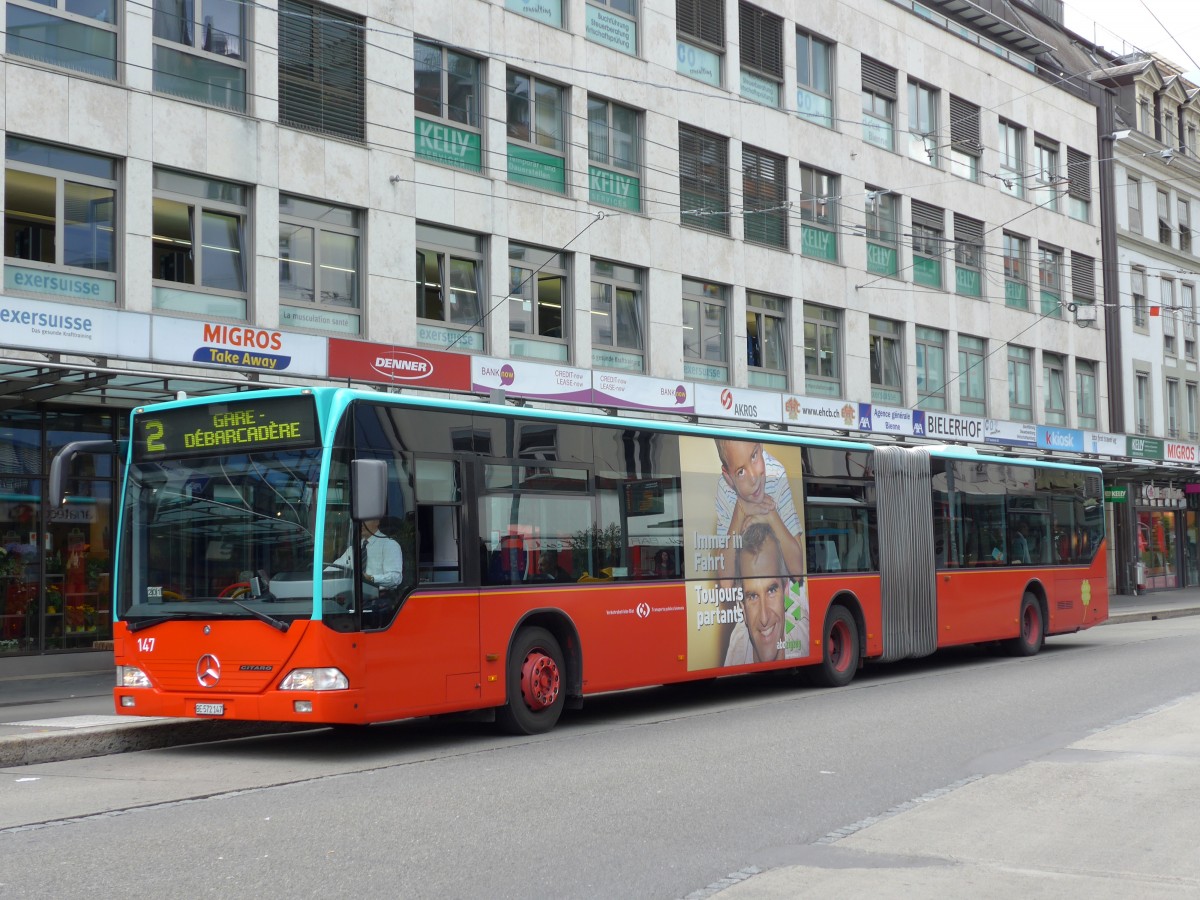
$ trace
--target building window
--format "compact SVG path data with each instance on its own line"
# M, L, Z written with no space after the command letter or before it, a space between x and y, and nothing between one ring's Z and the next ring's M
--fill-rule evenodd
M741 66L740 92L743 97L773 107L779 107L783 78L783 51L782 47L783 21L780 17L744 2L739 2L739 23Z
M246 244L249 188L238 184L157 168L154 172L152 274L155 283L153 304L156 309L241 319L247 318ZM205 296L199 300L196 290L204 291Z
M833 127L833 44L823 39L802 31L797 31L796 37L797 97L797 110L800 116L816 124L829 128Z
M1166 395L1165 400L1167 423L1167 438L1178 438L1180 434L1179 409L1179 381L1175 379L1166 379Z
M1168 148L1172 148L1176 146L1175 117L1172 113L1164 111L1163 116L1163 125L1160 137L1161 143L1165 144Z
M954 217L955 236L956 294L978 298L983 296L982 283L983 222L955 212Z
M483 241L479 236L419 223L416 227L416 291L417 341L420 346L467 351L484 349L484 338L481 325L483 319L481 298L486 296L481 279L484 270Z
M1135 375L1135 429L1138 434L1150 434L1150 377L1148 373L1138 371Z
M942 209L914 199L911 203L911 212L913 236L913 282L938 289L943 288L942 269L942 260L946 250L944 235L944 213Z
M1032 352L1030 348L1008 345L1008 383L1010 418L1016 421L1033 421L1031 376L1032 362Z
M1127 176L1127 191L1128 225L1130 231L1139 234L1143 233L1142 220L1141 197L1141 180L1132 176Z
M840 331L841 313L835 309L806 303L803 307L804 317L804 349L805 393L810 396L838 398L842 396L840 357L841 348Z
M5 139L6 153L4 223L5 285L14 293L52 296L63 299L116 303L117 163L109 158L10 136ZM70 278L47 277L52 270L70 273Z
M786 158L743 144L743 203L744 233L745 240L787 250L788 246L787 162Z
M1091 321L1079 307L1093 306L1095 302L1095 258L1072 252L1071 264L1072 299L1076 306L1076 321L1082 323Z
M898 274L898 250L897 215L898 197L884 190L868 188L865 203L867 251L867 268L871 273L894 277Z
M1146 274L1144 269L1135 267L1131 271L1131 290L1133 321L1134 326L1143 329L1147 327L1148 306L1145 283Z
M707 382L729 383L727 340L728 290L722 285L684 278L682 299L683 319L682 339L683 343L684 377Z
M1046 138L1035 138L1034 149L1034 189L1030 198L1034 203L1052 211L1058 211L1058 186L1060 179L1058 168L1058 154L1057 145L1049 143Z
M638 0L588 0L585 10L586 14L586 34L588 39L625 54L636 56L638 51Z
M1023 151L1024 129L1018 126L1001 119L999 123L999 182L1002 189L1013 196L1020 198L1024 196L1024 181L1025 177Z
M635 212L641 212L640 174L641 114L633 109L589 94L588 110L589 198L591 202Z
M1190 226L1190 202L1184 198L1177 198L1177 207L1178 228L1180 237L1179 248L1182 253L1190 254L1192 250L1192 234Z
M1043 371L1044 415L1046 424L1066 425L1067 421L1066 406L1066 375L1063 357L1058 354L1043 352Z
M1040 307L1043 316L1062 317L1062 250L1039 243L1039 261Z
M916 326L916 348L917 407L922 409L931 410L946 410L946 349L945 332L923 326Z
M12 0L6 6L7 30L5 53L111 80L116 79L116 68L118 33L117 16L124 6L112 0L93 0L87 3L78 3L73 0Z
M1005 301L1008 306L1021 309L1028 309L1028 276L1026 271L1028 256L1028 239L1008 232L1004 232L1002 237L1003 247L1003 263L1005 282Z
M1188 439L1194 441L1200 438L1200 424L1198 420L1200 405L1200 387L1194 382L1187 382L1186 391Z
M1079 427L1093 429L1098 428L1097 413L1097 382L1096 363L1088 360L1076 359L1076 370L1077 423Z
M591 287L592 367L638 372L646 371L644 335L645 312L644 301L644 275L641 270L619 264L593 259Z
M279 12L279 120L281 124L360 141L365 137L364 62L365 44L365 20L331 7L294 0L281 0Z
M1068 146L1067 151L1068 177L1068 216L1082 222L1088 222L1090 218L1090 205L1092 192L1091 169L1091 160L1089 156Z
M1172 247L1172 228L1170 218L1169 192L1161 190L1156 191L1157 203L1158 229L1158 239L1161 244Z
M1197 360L1196 292L1194 283L1182 283L1180 304L1183 324L1185 352L1185 357L1192 362Z
M562 87L509 68L506 85L506 114L508 145L508 177L510 181L543 190L566 193L565 91Z
M361 284L361 213L356 210L281 194L279 202L279 258L280 326L353 334L360 334Z
M909 134L908 153L911 158L925 164L937 167L939 163L938 117L937 112L939 92L935 89L914 81L908 81L908 100Z
M1143 94L1138 97L1138 127L1141 132L1149 136L1154 137L1156 130L1156 124L1151 109L1150 98Z
M693 129L681 124L679 128L681 224L723 234L728 234L728 139Z
M863 139L867 142L887 150L893 149L893 128L895 103L897 95L897 70L864 55L861 59L862 67L862 105Z
M567 363L569 356L567 324L570 320L567 264L564 254L509 242L509 351L512 357Z
M236 0L153 0L153 44L154 90L211 105L242 111L246 109L247 58L246 51L246 5Z
M1162 324L1164 347L1164 354L1172 357L1177 355L1177 338L1176 317L1177 313L1174 296L1174 283L1171 279L1160 278L1161 302L1160 317Z
M838 245L837 234L839 197L838 192L838 176L801 165L801 195L802 255L833 261L838 260Z
M480 60L442 46L418 40L414 42L414 72L415 152L418 159L477 172L481 172L481 116L480 105L482 64Z
M676 0L677 38L677 72L684 75L715 86L721 86L722 62L725 45L723 0Z
M951 94L950 99L950 123L951 145L950 152L951 172L957 176L973 181L978 181L979 161L982 151L980 112L980 107Z
M779 297L748 291L746 297L747 361L749 386L777 390L786 390L788 386L787 369L788 362L787 351L789 340L787 322L787 301Z
M504 5L507 9L552 27L559 28L563 27L562 0L505 0Z
M872 403L903 404L903 326L899 322L870 316L869 353Z
M986 339L964 335L958 335L958 364L959 400L960 412L965 415L985 416L987 412L986 395L987 378L986 373Z

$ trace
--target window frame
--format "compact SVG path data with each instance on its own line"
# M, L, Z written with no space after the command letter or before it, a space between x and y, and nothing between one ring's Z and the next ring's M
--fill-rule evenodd
M1175 304L1175 283L1173 279L1160 276L1160 318L1162 325L1164 354L1171 357L1177 357L1178 351L1176 320L1177 310Z
M740 96L774 108L780 108L784 81L783 18L767 10L742 0L738 2L739 36ZM774 97L768 102L767 92L773 87Z
M1034 186L1030 200L1037 205L1054 212L1059 211L1059 193L1057 186L1060 180L1058 143L1039 135L1035 135L1034 144Z
M313 299L307 301L302 298L285 296L281 271L279 300L281 309L285 307L307 310L322 309L345 316L347 310L352 310L356 325L351 334L362 334L363 291L365 287L363 246L365 211L354 208L279 192L279 220L280 232L279 262L281 270L285 264L283 226L287 225L313 230L312 252L314 257L307 264L311 266ZM354 293L351 304L339 304L322 300L321 270L327 267L322 262L323 251L321 236L326 233L354 239ZM291 201L322 206L330 210L349 214L351 224L337 223L329 215L307 217L300 214L284 211L284 204ZM310 327L319 331L325 329L291 322L289 327ZM305 264L290 256L285 262ZM281 312L280 323L284 325L284 318Z
M676 0L676 72L719 88L723 83L723 72L726 48L724 0Z
M647 279L645 270L624 264L593 258L591 262L591 304L590 309L592 325L590 340L592 369L613 369L641 374L648 372L648 350L646 285ZM633 294L633 309L636 315L637 347L621 342L619 334L621 326L617 307L621 293ZM607 344L598 340L600 319L608 317L615 327L610 328L611 339ZM597 288L601 288L600 293L607 295L608 311L597 311ZM611 354L607 363L598 353Z
M841 258L838 236L839 210L839 175L800 163L800 179L801 254L807 257L835 262ZM817 186L824 187L820 193L816 191ZM832 246L832 255L827 249Z
M805 395L838 398L842 397L842 310L808 302L803 303Z
M786 157L743 143L742 149L743 201L743 234L745 241L786 251L789 247L789 212L787 179L788 163ZM762 177L762 173L773 167L776 178L771 179ZM774 241L769 238L772 234L778 235Z
M1126 191L1128 230L1139 235L1143 233L1143 215L1141 201L1141 179L1127 173Z
M480 235L435 224L418 221L416 225L415 251L421 263L417 273L415 312L417 331L416 346L445 350L451 349L463 352L486 350L486 334L482 329L483 313L487 296L486 285L488 257L486 239ZM473 322L454 318L450 311L457 299L454 295L465 290L454 286L454 262L467 262L473 266L476 311ZM444 314L440 319L421 315L431 283L426 280L428 253L436 257L439 282L435 285ZM466 246L468 242L473 242L473 249Z
M1091 360L1075 358L1076 408L1077 426L1081 428L1092 429L1098 428L1097 363Z
M1180 282L1180 307L1182 311L1185 357L1189 361L1197 362L1196 285L1190 282Z
M953 217L955 229L954 241L955 281L955 294L980 299L984 298L984 225L982 221L956 212ZM979 285L978 292L967 291L963 276L963 272L975 276Z
M834 129L836 84L834 67L836 44L812 32L796 28L796 71L797 85L796 94L797 114L806 121L830 129ZM824 57L824 73L826 85L823 91L816 83L818 79L816 50L818 45ZM805 72L800 70L803 57ZM807 49L801 54L802 42Z
M1043 375L1043 411L1044 421L1049 424L1066 426L1067 422L1067 384L1066 359L1062 354L1042 351Z
M1002 237L1003 268L1005 280L1005 301L1007 307L1029 310L1028 284L1029 238L1004 230Z
M683 276L681 296L682 316L681 350L685 378L710 383L729 384L731 371L730 360L729 298L730 288L726 285ZM719 355L715 360L707 355L714 338L718 340ZM689 352L688 331L697 331L694 352ZM714 330L710 323L714 318L718 323ZM689 316L689 311L694 311L694 315Z
M898 70L886 64L864 55L861 59L862 74L861 99L862 129L862 139L865 143L889 151L895 151L896 110L898 97Z
M123 61L122 42L125 19L125 4L110 0L111 22L71 12L67 7L69 0L50 0L44 3L36 0L7 0L7 14L5 53L10 56L33 61L37 64L70 73L83 73L113 82L119 81L119 67ZM69 65L65 62L20 52L22 43L26 40L20 32L23 25L16 22L10 12L13 8L54 21L85 34L91 31L111 35L112 57L95 53L89 53L41 39L29 39L46 54L53 47L66 54L85 56L103 62L102 66ZM46 24L30 22L29 27L42 34L46 33ZM80 42L91 45L92 41Z
M1043 317L1061 318L1063 314L1063 249L1039 241L1038 248L1038 263L1040 311Z
M1200 385L1194 381L1188 381L1185 385L1185 397L1188 427L1187 436L1189 440L1194 441L1200 438L1200 422L1197 421L1200 414Z
M1014 421L1033 422L1033 402L1032 379L1033 352L1031 348L1010 344L1008 345L1007 362L1007 372L1009 399L1009 417Z
M168 292L180 292L193 298L198 294L213 298L226 298L234 302L223 307L214 307L211 298L205 312L210 316L214 315L243 320L251 319L254 249L252 243L254 233L250 217L253 206L253 186L197 174L185 173L163 167L155 167L153 172L152 211L153 234L159 238L152 243L152 274L153 309L185 313L195 312L193 304L171 296ZM242 290L232 290L204 284L205 253L196 254L196 249L218 251L224 248L209 244L203 233L204 213L234 218L238 221L239 257ZM169 230L159 227L158 213L154 208L161 201L188 206L192 279L188 281L154 276L162 271L163 253L172 251L161 242L169 240ZM244 200L239 203L205 197L160 186L160 176L204 183L206 188L231 189L240 192Z
M867 270L872 273L894 278L899 278L899 216L900 196L889 191L868 186L864 201L865 229L865 238L867 246Z
M1146 292L1146 270L1139 266L1133 266L1130 271L1130 287L1133 324L1135 328L1145 331L1148 327L1148 300Z
M1150 389L1150 372L1138 370L1135 374L1135 431L1139 434L1149 434L1151 430L1152 400Z
M506 72L505 101L506 153L508 159L508 179L510 183L563 195L570 194L570 178L569 136L570 92L569 87L516 68L507 68ZM525 151L550 157L557 161L550 166L561 164L561 173L523 172L514 168L514 146ZM552 114L557 123L557 134L542 130L544 107L549 93L543 95L543 89L557 93L556 107ZM528 118L524 124L514 120L514 113L524 105ZM527 86L527 94L523 99L515 86L522 79ZM551 141L548 145L540 139L544 135ZM536 167L537 161L526 161Z
M640 17L638 0L586 0L584 12L585 18L585 34L589 40L614 50L636 57L640 49ZM604 24L598 24L594 30L592 16L600 13L610 15L629 23L631 30L632 46L626 49L611 41L598 40L597 34L603 33ZM599 13L591 13L587 7L595 8ZM632 6L632 10L623 8Z
M485 70L486 60L434 41L414 37L413 65L414 69L414 118L423 118L441 125L478 136L477 152L482 153L484 112L483 107ZM451 85L452 57L473 63L473 82L474 94L465 94L467 98L473 99L473 106L468 102L464 111L465 119L455 117L451 97ZM432 71L428 69L417 70L422 61L420 53L434 51L438 52L438 79L437 114L419 104L433 99L424 97L418 85L421 71ZM452 161L420 154L419 158L425 161L455 165ZM473 161L456 165L472 171L479 171L482 163Z
M791 343L789 325L790 304L786 298L753 290L746 290L747 355L747 379L750 387L786 391L789 384L790 356L789 351ZM765 343L764 336L768 330L763 324L772 322L773 335L782 335L782 339L775 348L783 358L781 367L774 367L763 364L762 359L765 353L762 349ZM755 356L752 350L756 333L759 341L759 362L754 362Z
M713 233L728 235L730 212L729 187L729 138L717 134L688 126L681 122L678 126L679 142L680 225ZM717 184L710 189L712 177L704 175L709 168L716 174ZM684 156L695 150L694 162ZM707 202L710 198L720 203L714 205ZM712 156L711 160L706 165L705 156ZM688 175L689 169L694 169L694 175Z
M943 330L917 324L914 329L915 333L915 349L914 366L917 382L917 408L927 410L945 411L947 407L947 333ZM931 377L931 371L936 373L937 365L931 365L931 353L935 360L940 356L940 383Z
M909 78L907 83L908 119L908 156L915 161L936 168L940 168L938 113L940 100L940 90L923 82ZM914 117L917 123L914 128Z
M552 363L569 363L571 344L571 260L569 254L509 240L508 249L508 290L506 295L509 317L508 332L509 353L510 357ZM558 280L558 335L543 332L542 310L555 308L551 298L543 299L542 285L553 279ZM533 330L529 332L519 331L514 328L513 304L529 304ZM516 250L525 251L531 258L514 256ZM546 326L550 333L554 326Z
M958 352L959 412L965 415L987 416L987 339L959 333L958 338Z
M150 11L152 21L153 89L155 93L178 97L211 106L250 113L251 78L248 48L254 45L253 16L248 14L246 7L239 3L228 4L240 8L242 15L241 34L236 36L242 46L241 57L236 57L207 50L200 46L201 35L205 30L205 3L225 4L228 0L192 0L192 18L190 25L195 37L186 42L159 34L159 24L170 26L168 17L182 24L182 18L163 11L161 21L158 5L168 0L155 0ZM176 54L233 70L240 73L241 81L240 90L234 91L241 94L241 103L221 103L200 96L198 92L191 93L165 89L158 76L181 78L177 74L165 71L160 64L160 49L166 54ZM213 83L204 79L183 76L186 80L215 87Z
M1180 380L1175 377L1166 377L1165 381L1164 402L1166 421L1166 436L1171 439L1176 439L1180 437L1180 416L1179 412Z
M869 364L871 384L871 399L873 403L902 406L904 402L905 355L904 350L905 324L896 320L872 316L869 319Z
M1159 189L1156 192L1158 231L1158 243L1168 247L1173 247L1173 231L1170 216L1170 191Z
M1025 195L1024 182L1024 150L1025 128L1000 117L998 128L998 172L999 188L1012 196L1023 199Z
M945 226L945 209L913 199L910 204L910 219L912 231L913 282L940 290L944 289L943 262L947 254L947 248ZM920 265L918 260L933 264L936 268L937 277L936 282L925 275L926 269ZM940 221L936 228L932 223L936 219Z
M638 212L642 211L641 193L644 117L643 112L633 107L613 101L599 95L588 93L586 99L588 114L588 145L587 154L589 170L589 202ZM615 161L618 155L614 150L614 135L624 135L614 124L614 114L618 109L632 116L635 131L630 140L633 161L629 164ZM607 174L612 179L614 188L622 186L632 189L633 199L626 203L608 202L603 198L619 196L614 190L602 190L604 175L593 173L592 168ZM598 121L592 114L595 109L604 109L603 138L605 146L602 155L593 146L593 141L600 137Z
M1177 217L1179 237L1179 249L1181 253L1192 254L1192 237L1190 207L1190 202L1187 198L1177 195Z
M116 304L120 296L123 223L121 180L122 170L118 160L91 152L21 137L9 133L5 139L5 156L4 261L6 266L35 269L40 271L69 273L79 278L93 279L104 282L108 287L96 286L101 293L110 293L110 296L82 297L71 295L69 299ZM15 242L15 214L22 212L12 207L13 191L9 183L9 171L54 181L54 262L45 262L37 258L9 255ZM109 227L111 231L108 268L72 265L65 260L68 249L67 184L76 184L84 188L111 192ZM47 163L53 161L53 154L62 154L60 162L75 157L109 167L111 178L88 172L21 159L21 155L47 153ZM82 223L91 232L103 231L103 222L97 221ZM27 292L45 296L41 293L15 285L7 289L17 294ZM99 197L88 203L103 203Z
M278 63L278 120L280 125L362 143L366 137L366 95L365 91L366 19L343 9L307 0L279 0ZM286 26L299 7L310 11L311 29L294 35ZM287 53L295 48L299 59L292 59ZM294 84L299 96L292 98L290 89ZM288 43L293 36L298 39L294 48ZM347 34L356 38L352 43L346 41Z

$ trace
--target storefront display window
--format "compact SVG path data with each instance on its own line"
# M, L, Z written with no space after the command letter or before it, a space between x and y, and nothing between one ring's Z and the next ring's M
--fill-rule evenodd
M1145 567L1145 587L1149 590L1179 587L1176 530L1176 512L1172 510L1142 510L1137 513L1137 543L1138 559Z

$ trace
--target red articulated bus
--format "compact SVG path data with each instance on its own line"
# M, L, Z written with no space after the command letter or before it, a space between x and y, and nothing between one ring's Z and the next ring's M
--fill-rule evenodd
M126 715L359 724L487 708L512 733L543 733L591 693L790 667L807 667L820 684L845 685L864 661L920 657L950 645L1002 641L1017 655L1036 654L1047 635L1073 632L1105 621L1107 608L1102 480L1096 468L977 454L964 448L880 446L786 434L317 387L178 401L134 410L123 490L115 582L116 709Z

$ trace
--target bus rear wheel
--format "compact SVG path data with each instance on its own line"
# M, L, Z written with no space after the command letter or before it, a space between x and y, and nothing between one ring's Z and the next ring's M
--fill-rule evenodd
M1044 623L1041 607L1036 596L1026 591L1021 602L1019 616L1019 633L1017 637L1006 642L1004 646L1009 655L1024 657L1036 655L1044 644Z
M549 731L557 723L565 703L563 654L556 638L543 627L524 628L517 634L508 663L506 676L508 703L497 710L496 720L502 729L511 734L533 735Z
M861 650L857 625L852 615L845 607L835 606L830 608L825 621L822 640L823 656L821 663L811 669L812 683L826 687L842 687L853 679L859 665Z

